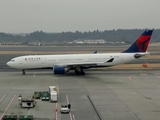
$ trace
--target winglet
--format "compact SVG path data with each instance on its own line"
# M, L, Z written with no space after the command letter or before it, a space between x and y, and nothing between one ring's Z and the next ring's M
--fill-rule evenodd
M150 40L153 30L146 30L142 33L141 37L140 35L139 37L128 49L123 52L123 53L127 53L142 52L146 52L146 51L148 47L148 43L149 45Z
M113 62L114 58L112 58L107 61L106 62L106 63L111 62Z
M95 51L94 50L93 54L97 54L99 52Z

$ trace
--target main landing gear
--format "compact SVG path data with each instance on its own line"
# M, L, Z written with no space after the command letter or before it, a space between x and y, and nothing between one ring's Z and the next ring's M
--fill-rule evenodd
M25 75L26 74L24 69L23 71L22 69L22 75Z
M75 71L76 75L85 75L85 72L81 69L80 71L76 70Z

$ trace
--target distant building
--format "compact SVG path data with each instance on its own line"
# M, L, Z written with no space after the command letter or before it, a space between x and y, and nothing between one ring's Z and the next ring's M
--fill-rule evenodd
M105 43L107 42L103 39L99 39L93 40L88 39L90 40L84 40L85 43L91 44L95 43L93 44L101 43Z
M87 39L83 40L79 39L78 40L74 40L73 43L80 44L84 44L85 43L89 44L93 44L102 43L100 44L104 43L103 44L107 42L103 39L97 39L95 40L91 39Z

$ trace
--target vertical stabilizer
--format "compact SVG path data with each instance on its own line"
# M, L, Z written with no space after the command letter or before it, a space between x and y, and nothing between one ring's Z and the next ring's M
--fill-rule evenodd
M146 30L146 32L145 30L141 36L139 36L139 37L128 49L123 52L123 53L127 53L142 52L146 52L146 51L148 47L148 43L149 45L150 40L153 30Z

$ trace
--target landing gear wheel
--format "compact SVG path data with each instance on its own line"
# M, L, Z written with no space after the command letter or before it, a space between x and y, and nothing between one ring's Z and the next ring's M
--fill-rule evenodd
M75 74L78 75L80 75L80 72L77 70L75 70Z
M23 71L22 69L22 75L25 75L26 74L24 69Z
M81 75L85 75L85 73L82 69L81 71Z
M82 69L81 71L75 70L76 75L85 75L85 73Z

